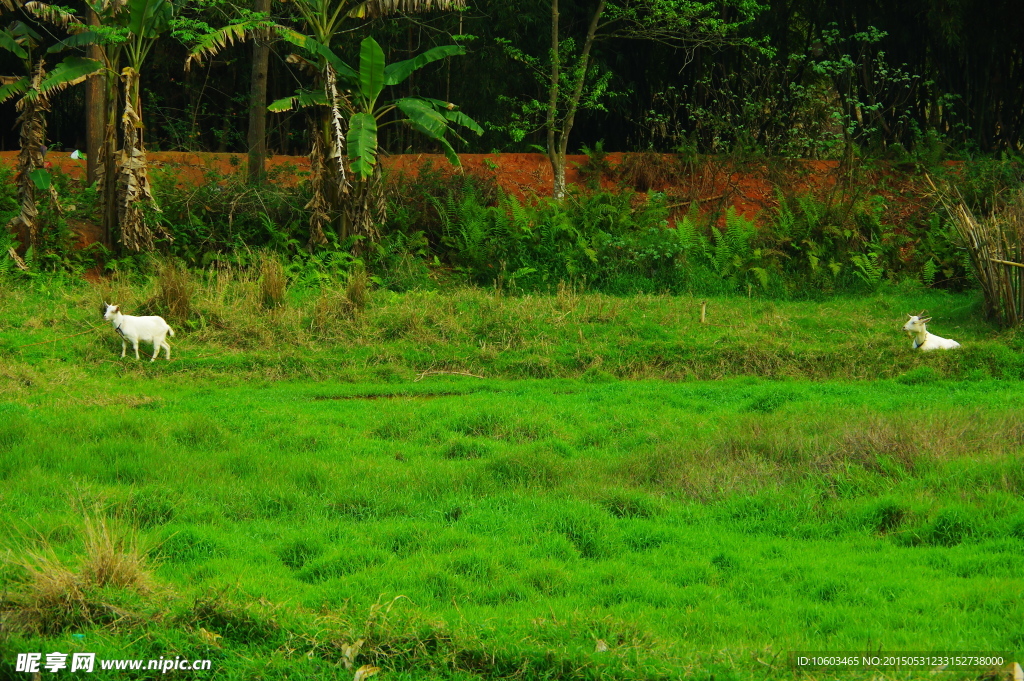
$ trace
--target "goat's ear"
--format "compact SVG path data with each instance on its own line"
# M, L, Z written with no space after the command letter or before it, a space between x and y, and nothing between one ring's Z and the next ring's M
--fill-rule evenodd
M926 323L930 321L931 320L930 316L929 318L921 318L920 321L922 323Z

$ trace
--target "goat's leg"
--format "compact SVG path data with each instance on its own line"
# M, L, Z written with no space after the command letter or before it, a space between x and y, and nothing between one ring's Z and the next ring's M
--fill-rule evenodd
M126 350L127 344L125 340L123 338L122 343L122 353L121 357L124 358L126 354Z
M151 362L155 361L158 355L161 348L161 343L154 339L153 344L154 353L152 359L151 357Z
M166 352L166 358L169 362L170 360L170 347L169 343L165 340L162 344Z
M136 360L140 359L138 349L139 342L137 338L133 340L133 347L135 354Z

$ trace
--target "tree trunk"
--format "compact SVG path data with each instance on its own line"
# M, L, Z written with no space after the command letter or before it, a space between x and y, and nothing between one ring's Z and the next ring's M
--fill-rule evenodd
M564 198L566 190L566 158L569 137L584 89L589 62L590 53L596 38L598 25L606 4L606 0L599 0L591 20L583 49L579 58L579 74L568 102L566 114L561 126L557 125L557 112L560 83L559 21L558 0L552 0L552 67L550 83L549 104L546 123L547 131L547 154L553 170L553 196L556 201L560 201Z
M117 129L116 124L119 99L118 94L119 81L116 76L108 71L101 81L104 92L103 101L104 110L103 121L103 138L97 158L97 179L99 183L99 192L102 198L102 223L103 233L112 248L122 240L118 226L117 182ZM109 68L116 69L118 65L116 58L111 55L114 50L107 47L104 62Z
M268 69L270 48L269 35L257 36L253 46L253 63L251 77L251 90L247 141L248 153L248 180L253 183L263 182L267 154L266 133L267 95ZM255 11L270 13L270 0L256 0Z
M158 211L149 183L143 136L141 95L139 84L140 74L130 66L122 71L125 95L125 109L122 117L123 131L123 143L119 161L120 175L118 181L118 217L121 229L121 243L132 252L153 251L155 232L146 222L144 208L147 204ZM161 230L161 236L170 237Z
M560 201L564 198L565 190L564 158L560 159L557 153L556 130L558 100L559 96L560 64L559 37L559 11L558 0L551 0L552 27L551 32L551 73L549 85L549 98L548 109L546 118L547 140L546 146L548 158L553 170L553 196L556 201Z
M105 86L106 74L100 73L89 77L86 82L86 135L87 181L90 185L96 183L101 173L102 149L105 126ZM87 49L87 57L103 63L103 48L97 45L90 45ZM89 26L100 26L99 18L92 9L87 9ZM111 244L110 236L104 229L103 244L109 248Z
M16 122L20 132L20 151L16 178L20 204L20 213L9 222L8 229L17 230L22 248L33 247L37 252L43 246L42 233L42 226L39 218L37 188L31 173L45 168L46 113L49 109L49 104L45 96L40 95L30 100L22 99L19 103L20 114ZM44 61L40 59L32 66L30 88L38 93L45 71ZM51 202L56 206L56 193L52 183L48 190Z

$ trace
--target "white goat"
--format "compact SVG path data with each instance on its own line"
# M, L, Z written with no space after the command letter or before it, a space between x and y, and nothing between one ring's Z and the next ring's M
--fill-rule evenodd
M175 336L174 332L164 319L158 316L145 316L141 317L121 314L119 306L104 303L103 319L110 321L122 339L122 358L125 357L128 340L132 342L136 359L139 359L138 345L140 341L153 343L154 352L151 361L155 361L162 347L166 352L166 358L170 361L170 347L166 340L166 335Z
M902 329L914 336L913 348L923 351L930 351L940 349L944 350L953 349L961 347L959 343L953 340L940 337L929 333L926 328L926 323L932 318L924 318L920 316L911 315L908 313L909 320Z

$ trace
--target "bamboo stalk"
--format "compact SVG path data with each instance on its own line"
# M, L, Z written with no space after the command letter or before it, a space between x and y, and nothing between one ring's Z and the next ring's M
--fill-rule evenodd
M1024 259L1024 193L1015 196L987 217L979 220L969 210L955 187L945 187L940 190L929 177L928 181L937 197L949 215L955 229L966 247L985 297L986 312L1004 326L1014 326L1024 321L1024 271L1024 264L1018 261Z

